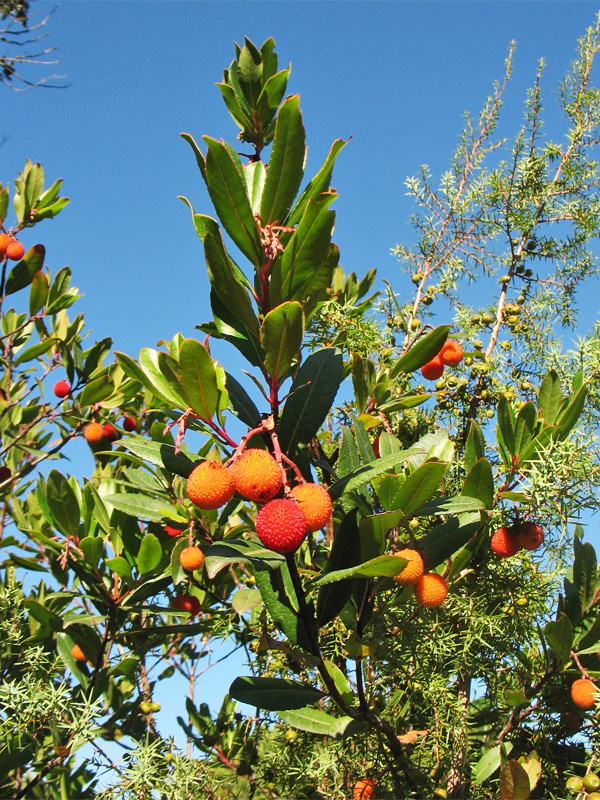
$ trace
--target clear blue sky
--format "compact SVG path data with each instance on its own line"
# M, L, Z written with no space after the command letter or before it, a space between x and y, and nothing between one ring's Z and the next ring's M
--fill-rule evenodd
M48 179L64 178L64 192L72 201L58 218L22 235L26 247L42 240L47 249L47 263L54 272L68 263L84 296L79 306L96 339L112 335L116 348L132 355L179 331L194 337L194 325L210 318L203 250L193 230L189 210L176 197L186 194L199 212L212 213L191 149L178 135L185 130L197 139L206 134L233 142L237 133L215 85L234 56L233 42L249 37L258 45L273 35L282 66L293 62L288 91L300 94L309 144L307 176L319 168L334 138L354 137L336 161L333 184L339 191L335 237L344 269L362 274L374 266L399 292L403 289L391 247L410 236L406 221L412 208L405 197L404 179L426 162L437 176L445 170L458 139L465 109L477 113L502 72L510 41L516 40L514 76L506 95L506 133L516 132L523 116L525 90L533 81L540 56L548 61L543 86L547 106L552 106L554 89L575 56L576 41L593 21L599 6L593 2L451 2L143 2L63 1L50 20L48 44L57 45L63 62L56 68L71 86L64 90L37 89L18 94L1 87L0 133L9 137L0 150L0 182L12 181L28 157L43 164ZM211 696L220 697L235 674L218 666L220 685L211 684ZM227 366L232 350L212 350ZM55 4L43 2L31 6L49 11Z

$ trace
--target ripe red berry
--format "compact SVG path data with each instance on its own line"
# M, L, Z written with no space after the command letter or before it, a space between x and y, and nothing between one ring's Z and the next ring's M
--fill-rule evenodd
M289 499L274 499L264 505L257 514L256 521L256 532L263 545L267 548L281 554L292 552L297 549L303 540L307 531L306 520L297 503Z
M443 363L448 366L454 367L459 364L463 357L463 349L459 342L452 340L447 340L440 351L439 355Z
M517 535L520 546L527 550L533 551L540 547L544 540L544 533L542 527L533 522L522 522L517 529Z
M511 529L500 527L493 535L491 539L491 547L494 553L502 558L510 557L514 555L521 549L521 545L515 532Z
M421 373L424 378L428 380L436 380L440 378L444 371L444 364L441 359L439 354L421 367Z
M62 399L66 397L70 394L71 390L70 384L64 380L59 380L54 386L54 392L55 396Z
M201 605L199 600L196 596L188 595L180 595L173 598L171 605L173 609L189 612L192 617L199 615L201 611Z
M134 417L130 416L125 416L123 420L123 427L125 431L130 432L137 430L137 421Z
M23 256L25 252L25 249L21 242L14 240L7 245L6 250L6 257L11 260L15 261L19 261Z
M174 527L169 525L165 525L165 531L169 536L176 537L180 536L184 533L185 529Z
M12 477L12 472L10 468L3 464L0 468L0 484Z
M111 442L113 442L121 438L121 435L117 429L109 421L103 425L104 436Z

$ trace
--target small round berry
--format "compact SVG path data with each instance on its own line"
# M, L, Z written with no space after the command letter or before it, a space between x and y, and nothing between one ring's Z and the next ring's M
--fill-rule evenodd
M131 416L125 416L123 420L123 427L126 432L134 432L137 428L137 422L135 418Z
M0 484L12 477L12 472L10 468L3 464L0 468Z
M566 788L570 791L574 793L579 793L583 791L583 781L581 777L577 776L571 776L566 783Z
M7 258L14 261L18 261L22 259L25 251L23 244L15 240L13 240L7 245L5 253Z
M200 568L204 561L204 555L200 548L196 546L188 546L181 551L180 556L180 562L181 566L184 570L192 572Z
M121 435L117 429L110 422L106 422L103 426L104 435L108 441L113 442L121 438Z
M307 531L305 517L297 503L289 499L274 499L264 505L257 514L256 521L256 532L263 545L267 548L281 554L292 552L297 549L304 539Z
M443 577L436 573L425 573L417 582L414 586L414 594L419 604L428 608L432 608L440 605L446 597L448 592L448 588L446 582Z
M13 241L13 237L9 234L5 233L0 233L0 259L3 259L5 255L7 246Z
M228 502L233 497L234 488L230 470L221 463L214 460L206 460L194 468L187 480L187 491L189 499L198 507L202 509L216 509Z
M542 528L538 524L531 522L523 522L518 526L517 531L518 539L520 546L527 550L533 551L540 547L544 540L544 533Z
M494 553L502 558L510 557L516 554L521 548L518 537L513 530L502 527L495 532L491 538L491 547Z
M71 390L70 384L64 380L59 380L54 386L53 390L56 397L63 399L67 397L70 394Z
M327 523L331 516L332 510L332 502L330 496L325 487L319 484L309 483L303 483L295 487L291 490L290 497L296 500L305 518L307 531L313 532L319 530Z
M408 547L394 553L395 556L408 560L408 563L399 574L392 576L395 582L403 586L414 585L420 580L424 573L424 565L421 555L415 550Z
M231 474L235 490L245 498L259 502L265 502L273 498L280 491L282 484L282 471L280 466L269 452L253 448L245 450L241 457L231 467Z
M596 685L590 680L585 678L575 679L571 687L571 697L574 703L579 707L585 709L591 709L595 704L597 689Z
M373 796L375 788L375 781L370 778L365 778L357 781L354 786L353 791L353 800L370 800Z
M172 599L171 607L177 610L189 612L192 617L198 616L201 612L201 605L199 600L196 596L190 595L179 595Z
M452 340L447 340L440 351L439 356L444 364L447 366L455 367L459 364L463 357L463 349L459 342Z
M439 354L421 367L421 375L428 380L438 380L444 372L444 365L439 355Z
M584 790L588 792L595 792L600 786L600 777L597 773L590 772L584 776L582 781Z
M104 440L105 436L105 432L103 426L99 423L95 422L91 422L84 428L84 437L89 444L97 444Z
M177 537L181 535L185 532L186 528L179 528L169 525L164 525L164 529L167 534L172 537Z
M150 704L151 710L151 711L155 713L161 710L161 705L157 702L153 702Z
M75 660L80 661L86 661L86 657L84 653L79 644L74 644L71 650L71 654Z
M152 705L149 701L144 701L140 703L140 709L143 713L147 715L151 713L152 709Z

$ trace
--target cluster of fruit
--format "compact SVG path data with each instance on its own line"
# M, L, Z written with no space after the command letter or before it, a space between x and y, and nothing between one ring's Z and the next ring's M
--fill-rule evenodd
M415 598L420 605L429 608L439 606L447 596L448 588L445 579L437 573L426 573L424 569L424 562L419 552L411 548L405 548L394 553L394 555L408 560L408 563L401 572L394 577L394 581L402 586L412 586Z
M459 342L452 340L447 340L436 356L421 367L421 373L424 378L428 380L437 380L442 376L445 366L455 367L459 364L463 357L463 349Z
M0 233L0 261L6 257L8 260L18 261L22 259L25 251L23 244L16 240L12 234L4 233Z
M121 434L115 426L109 422L103 423L95 422L91 422L84 428L84 437L90 445L97 445L103 442L111 443L121 438ZM136 431L137 423L134 417L125 416L123 422L123 427L125 431L129 432Z
M265 504L258 513L256 520L256 533L265 547L281 554L292 552L299 546L308 532L318 530L326 524L331 514L332 506L331 500L325 487L312 483L301 483L290 490L285 497L276 498L284 484L284 472L281 466L271 454L264 450L248 449L228 466L213 460L207 460L195 467L188 478L187 487L188 498L198 507L207 510L219 508L233 498L235 492L247 499Z
M569 790L575 794L586 793L585 800L600 800L600 792L595 790L600 789L600 776L596 773L590 772L583 777L573 776L568 779L566 785Z
M531 551L538 549L542 544L544 540L544 533L542 528L537 523L522 521L516 522L508 528L502 527L496 530L491 539L491 547L494 553L502 558L510 557L516 554L519 550L523 549Z

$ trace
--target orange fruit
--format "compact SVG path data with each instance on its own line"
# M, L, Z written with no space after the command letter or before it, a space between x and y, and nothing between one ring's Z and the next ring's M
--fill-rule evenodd
M394 581L403 586L414 585L424 575L424 565L421 555L415 550L411 548L405 548L394 553L394 555L404 559L408 559L408 563L401 572L393 577Z
M439 354L421 367L421 375L428 380L436 380L440 378L444 371L444 364L440 357Z
M0 233L0 258L3 259L5 255L7 246L13 241L13 237L6 233Z
M542 528L538 524L531 522L522 522L517 528L517 535L520 546L527 550L533 551L540 547L544 540L544 533Z
M279 492L283 481L281 467L269 452L253 448L245 451L239 459L231 467L231 475L235 490L245 498L260 502L265 502L271 499Z
M370 778L364 778L358 780L355 784L353 790L353 800L365 800L374 799L375 781Z
M18 261L23 258L25 251L23 244L15 240L13 240L7 244L5 253L7 258L14 261Z
M413 590L415 597L420 605L430 608L440 605L446 597L448 592L448 588L445 579L436 573L425 573L416 583Z
M281 498L272 500L264 505L257 514L256 521L256 532L263 545L267 548L281 554L289 553L297 549L303 540L307 532L305 516L295 501Z
M86 657L81 648L78 644L74 644L71 651L71 655L78 661L86 661Z
M233 497L234 489L231 473L223 464L215 460L206 460L194 468L187 480L187 491L189 499L198 507L204 509L216 509L228 502Z
M180 563L183 569L187 571L194 571L200 568L204 561L204 555L200 548L196 546L188 546L181 551L180 556Z
M99 444L105 437L105 432L103 427L100 423L94 422L90 422L84 430L84 437L89 444Z
M591 709L595 704L596 694L598 690L596 686L591 680L585 678L575 679L571 687L571 697L574 703L579 707L585 709Z
M459 342L452 340L447 340L440 351L439 356L445 365L453 367L457 366L463 358L463 349Z
M316 531L322 528L326 524L330 517L332 512L332 502L330 496L325 487L319 484L311 483L308 482L295 486L290 493L290 497L297 501L299 507L305 518L307 531Z

